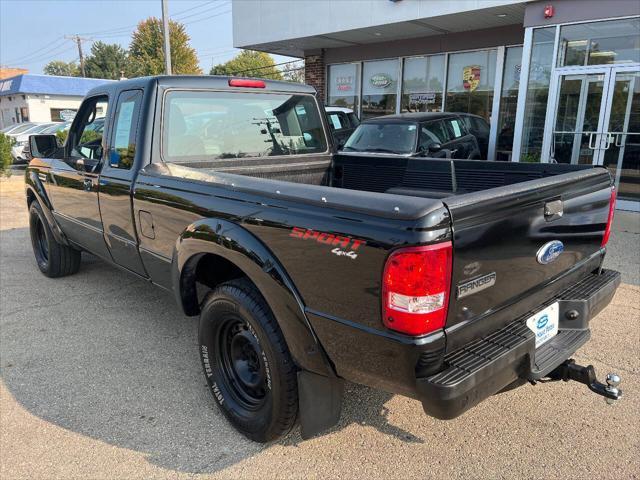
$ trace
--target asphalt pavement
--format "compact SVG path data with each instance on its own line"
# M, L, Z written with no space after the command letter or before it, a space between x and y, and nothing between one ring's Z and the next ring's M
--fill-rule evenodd
M574 356L581 364L593 363L600 377L613 370L621 375L624 398L612 407L577 382L529 385L493 397L453 421L439 421L424 415L419 402L348 383L340 424L321 436L302 442L297 431L282 441L265 446L250 442L234 431L218 411L206 387L198 357L196 341L197 319L182 316L169 294L85 254L79 274L54 281L39 274L30 246L22 180L17 176L0 183L0 479L141 478L346 478L599 478L623 479L640 477L640 215L618 213L606 264L623 272L623 283L610 306L592 321L592 340Z

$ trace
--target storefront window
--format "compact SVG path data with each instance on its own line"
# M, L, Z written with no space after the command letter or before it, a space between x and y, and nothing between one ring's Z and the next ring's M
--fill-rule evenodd
M434 56L407 58L404 62L403 73L401 107L401 112L440 112L442 109L442 99L444 84L444 77L445 55L434 55Z
M522 53L523 47L509 47L506 50L503 74L499 116L498 133L496 153L496 159L510 161L513 147L514 130L517 106L517 100L520 80Z
M398 73L398 59L388 60L365 62L363 63L362 114L363 119L395 113L396 109Z
M540 162L546 114L555 38L555 27L534 29L532 43L531 60L528 75L528 82L525 107L521 151L519 161L524 162Z
M558 66L573 66L598 65L640 62L640 18L597 22L563 26L560 31Z
M452 54L449 57L445 110L451 112L463 112L478 115L490 121L494 91L496 62L497 56L496 49Z
M358 113L359 105L359 71L358 64L340 64L329 66L328 76L329 82L329 92L327 104L330 106L337 106L351 108L354 112Z

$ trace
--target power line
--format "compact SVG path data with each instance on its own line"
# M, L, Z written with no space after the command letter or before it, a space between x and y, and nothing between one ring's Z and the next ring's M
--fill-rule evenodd
M174 20L176 20L181 22L186 19L216 10L221 7L227 6L229 2L225 1L224 3L220 3L211 7L211 8L188 15L184 16L179 16L179 14L169 16Z
M65 42L66 44L64 37L60 37L53 42L48 44L44 47L38 49L31 53L27 55L23 55L18 59L7 61L3 61L3 63L16 63L24 61L30 61L32 58L39 57L51 51L61 47ZM42 51L46 49L46 51Z
M195 20L188 22L184 22L184 25L189 25L213 18L230 13L232 11L230 10L226 10L228 11L221 12L217 14Z
M99 31L79 33L82 35L87 35L103 37L112 35L109 34L124 33L129 32L138 26L138 23ZM175 14L169 16L173 19L180 20L180 15L187 12L210 5L212 3L218 3L213 1L209 1L199 5L180 11ZM224 5L229 2L227 0L222 4L219 3L212 8L199 12L185 16L184 18L187 18L204 13Z
M35 58L22 62L16 63L16 65L22 65L26 66L35 64L60 55L70 51L75 50L76 46L69 46L69 47L50 53L42 57Z
M275 67L286 65L298 62L301 60L295 60L293 61L283 62L278 64L268 65L260 67L257 67L231 73L231 75L238 75L243 73L252 72L253 72L257 70L269 69Z
M200 18L196 18L200 15L217 10L228 5L230 0L213 0L182 10L170 17L178 22L188 18L197 17L194 19L183 24L189 25L221 16L230 13L230 9ZM4 64L18 64L29 65L66 52L72 49L57 50L64 44L66 37L59 37L52 42L37 49L26 55L7 61L1 62ZM101 38L115 38L129 36L132 30L138 26L138 24L91 32L85 32L74 35L80 37L89 35ZM199 9L203 10L180 17L184 14ZM234 51L233 49L219 54L220 56ZM81 58L81 63L84 63L84 54ZM82 37L80 42L88 40ZM78 48L80 54L81 44ZM214 3L215 5L209 6Z

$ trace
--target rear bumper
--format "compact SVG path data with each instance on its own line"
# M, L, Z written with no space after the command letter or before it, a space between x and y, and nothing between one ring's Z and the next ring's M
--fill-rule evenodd
M503 328L479 340L473 342L445 356L445 369L437 374L417 379L416 387L426 413L439 419L450 419L456 417L486 398L518 380L537 380L542 378L567 359L590 338L589 321L610 302L620 282L620 272L605 270L600 274L592 274L547 301ZM536 350L534 334L524 323L532 314L557 301L559 305L560 317L558 335Z

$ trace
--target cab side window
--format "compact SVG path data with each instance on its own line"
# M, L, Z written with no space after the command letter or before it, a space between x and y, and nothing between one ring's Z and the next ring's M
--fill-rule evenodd
M427 151L430 145L437 143L444 144L449 141L449 135L443 121L439 120L429 122L421 125L419 144L419 151Z
M473 120L473 125L475 130L476 130L482 134L489 134L490 128L486 121L482 119L476 118L475 117L471 120Z
M111 141L108 158L109 163L109 167L128 170L133 166L135 156L137 132L140 107L142 96L142 90L129 90L120 93L116 107L115 120L111 137Z
M102 159L103 151L102 143L105 126L105 120L108 108L108 99L105 95L86 100L83 105L70 131L68 140L69 158L77 160L89 160L93 163L97 163Z

